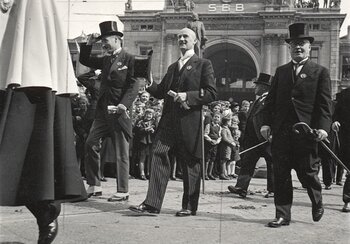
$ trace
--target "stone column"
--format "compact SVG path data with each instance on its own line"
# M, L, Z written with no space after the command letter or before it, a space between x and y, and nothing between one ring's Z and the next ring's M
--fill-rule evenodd
M166 52L166 56L165 61L166 59L166 64L167 68L171 63L172 65L173 59L173 52L172 54L173 48L174 38L174 34L168 34L165 39L166 41L166 46L165 44Z
M288 57L287 52L288 54L288 49L287 45L285 41L285 38L287 38L287 35L280 35L278 41L279 46L278 59L278 66L280 66L287 63L288 61Z
M272 46L272 38L274 38L270 35L265 35L264 38L264 46L263 44L264 51L264 55L263 68L262 72L269 74L271 74L271 64Z
M339 45L340 47L339 39L340 25L339 21L334 21L331 23L331 27L330 38L331 38L330 45L330 75L332 86L332 95L333 95L337 92L340 79L339 78Z

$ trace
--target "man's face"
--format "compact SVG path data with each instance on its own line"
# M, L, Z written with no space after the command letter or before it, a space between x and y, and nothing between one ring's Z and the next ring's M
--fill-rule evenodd
M289 45L291 56L294 61L299 62L304 59L308 57L309 57L311 49L311 45L309 41L310 40L304 39L296 39L298 40L294 40L290 41Z
M111 55L113 52L121 47L121 40L116 36L107 36L101 39L102 43L102 47L105 52Z
M153 118L153 114L151 112L147 112L145 115L145 120L148 121L152 119Z
M185 28L181 30L178 35L178 45L181 50L182 53L184 53L188 50L194 49L194 46L196 43L197 42L195 34L193 31L187 28Z
M268 86L266 85L260 84L256 84L255 91L255 95L260 96L267 91L268 91Z

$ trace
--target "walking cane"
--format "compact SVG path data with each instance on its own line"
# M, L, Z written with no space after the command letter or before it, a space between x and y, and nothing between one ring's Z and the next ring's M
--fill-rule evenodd
M269 140L265 140L267 141L262 142L251 147L242 151L243 152L239 152L239 155L246 153L252 150L265 144L269 142Z
M298 134L300 134L300 130L298 130L298 127L304 127L305 131L308 135L313 135L311 136L315 137L316 130L315 129L311 129L307 124L303 122L300 122L293 125L293 131ZM322 146L333 158L336 162L340 165L350 174L350 170L347 167L334 153L323 141L320 141L320 142ZM329 143L328 139L325 139L325 141L327 141Z
M205 173L206 169L205 164L205 160L204 143L204 110L202 105L201 114L201 134L202 152L202 193L205 194Z

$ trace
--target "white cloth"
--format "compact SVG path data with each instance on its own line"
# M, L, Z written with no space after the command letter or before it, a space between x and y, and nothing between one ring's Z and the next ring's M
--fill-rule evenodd
M59 94L66 93L78 93L76 81L67 41L68 33L64 33L63 28L63 19L65 18L60 17L54 0L14 0L14 4L10 10L5 14L0 12L0 89L4 90L9 84L18 84L22 87L46 87L51 88Z
M181 52L181 57L178 62L179 66L179 70L183 69L182 68L187 62L195 53L193 49L189 49L191 50L187 50L183 56Z
M293 60L292 61L294 65L294 69L296 76L299 74L305 63L308 59L309 58L306 58L304 59L299 62L297 62Z

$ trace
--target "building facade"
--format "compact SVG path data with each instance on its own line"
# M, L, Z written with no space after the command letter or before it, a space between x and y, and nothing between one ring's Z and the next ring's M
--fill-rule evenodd
M320 8L316 5L299 5L292 0L197 0L191 1L177 0L166 0L163 11L145 11L126 9L124 16L118 16L124 24L124 45L131 53L145 55L149 50L153 50L152 72L156 81L161 79L165 73L168 66L179 58L179 53L176 41L176 35L179 29L184 28L192 15L192 11L198 13L200 21L204 23L206 30L207 43L203 52L203 57L210 59L213 64L220 99L227 99L231 97L236 101L244 99L254 100L253 82L261 71L273 75L277 67L290 61L289 49L284 40L288 35L288 25L297 22L307 22L310 27L310 35L315 37L315 41L312 45L311 59L317 63L329 68L332 82L332 91L333 95L338 92L339 86L346 86L342 80L346 61L350 65L349 55L340 55L340 51L344 53L349 50L349 41L347 37L343 40L338 37L345 15L340 13L340 7L338 3L330 8ZM184 6L186 2L191 2L191 5Z

